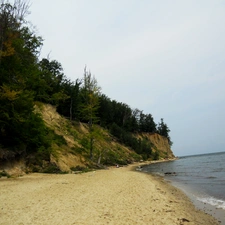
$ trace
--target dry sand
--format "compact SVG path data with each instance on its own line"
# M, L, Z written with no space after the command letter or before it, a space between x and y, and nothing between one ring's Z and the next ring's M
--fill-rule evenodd
M82 174L51 175L45 174L32 174L14 179L0 179L0 224L3 225L26 225L30 224L35 225L69 225L74 224L78 225L89 224L91 225L124 224L173 225L180 224L197 225L215 225L219 224L214 218L203 212L196 209L185 195L180 191L161 179L148 174L132 171L130 167L115 168Z

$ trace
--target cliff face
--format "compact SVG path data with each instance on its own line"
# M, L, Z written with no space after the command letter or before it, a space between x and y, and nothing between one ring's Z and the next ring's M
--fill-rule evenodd
M92 163L89 159L90 158L89 147L89 129L87 124L83 123L75 122L71 122L58 114L55 107L44 103L41 107L36 107L36 111L41 114L44 121L47 126L53 130L57 134L63 137L66 141L67 145L59 146L53 145L53 154L51 154L51 163L53 163L59 167L61 171L69 171L73 168L77 167L82 168L92 167L98 164L108 165L123 164L131 163L135 161L139 161L142 157L136 153L132 151L127 147L116 141L116 139L106 130L101 127L97 126L95 128L96 135L94 139L93 159Z
M6 162L1 161L1 153L0 156L0 171L4 170L8 172L8 174L21 174L25 171L31 172L35 170L39 171L43 171L47 164L56 165L60 170L69 172L74 168L83 168L92 167L93 163L89 159L89 153L87 149L88 128L87 124L71 122L58 114L54 106L44 104L36 107L36 112L40 113L46 125L58 135L65 139L66 143L59 145L56 143L52 143L52 150L50 158L50 162L43 161L42 164L37 167L32 166L26 169L26 160L22 159L18 161L11 159ZM99 135L95 138L94 161L95 165L100 163L105 165L126 164L141 160L142 157L126 146L125 146L120 143L104 129L98 126L97 131ZM152 151L157 153L160 159L174 158L174 155L169 145L167 138L163 137L158 134L143 133L136 136L140 138L148 139L152 145Z
M159 153L160 158L173 158L175 157L172 151L167 138L160 135L156 133L152 134L145 133L141 135L142 137L146 138L151 141L152 145L153 145L152 148L153 151L158 151Z

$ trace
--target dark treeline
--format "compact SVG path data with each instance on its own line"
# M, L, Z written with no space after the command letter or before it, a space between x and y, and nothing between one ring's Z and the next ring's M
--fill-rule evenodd
M29 154L29 152L37 152L49 158L51 142L56 139L54 132L49 130L44 124L40 116L34 112L34 107L37 102L41 102L51 104L56 106L59 113L72 121L79 121L88 123L91 133L95 123L107 129L121 142L127 145L140 154L144 154L147 159L151 154L151 145L145 140L135 138L132 134L144 132L153 133L157 133L168 138L170 144L172 144L169 135L169 129L166 123L161 119L160 123L156 124L151 114L144 114L140 109L132 109L127 104L115 101L101 93L97 81L85 67L83 78L72 81L64 74L62 66L57 60L52 60L48 58L39 59L40 50L43 44L42 38L36 35L31 26L25 19L29 8L26 2L16 0L13 5L7 1L1 0L0 13L0 148L10 148L13 152ZM89 156L92 157L92 148Z

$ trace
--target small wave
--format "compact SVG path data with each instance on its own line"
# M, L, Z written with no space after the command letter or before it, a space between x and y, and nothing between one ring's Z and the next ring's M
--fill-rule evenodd
M164 173L156 172L151 173L158 176L164 177Z
M212 170L213 173L222 172L223 170L223 168L219 168Z
M210 177L206 177L206 179L216 179L218 177L212 176L208 176Z
M215 207L223 209L225 210L225 201L223 200L218 199L211 197L202 198L198 197L197 200L201 201L201 202L209 204L213 206L217 206Z

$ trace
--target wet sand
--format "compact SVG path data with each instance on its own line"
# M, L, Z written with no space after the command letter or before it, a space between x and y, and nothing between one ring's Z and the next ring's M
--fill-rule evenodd
M162 179L148 174L138 172L131 170L132 166L126 167L112 168L81 174L68 174L62 175L40 174L30 174L19 178L7 179L0 178L0 225L12 225L10 224L18 225L41 225L39 224L48 225L69 225L71 224L84 225L128 224L169 225L195 225L215 225L219 224L213 217L201 211L196 209L185 194Z

